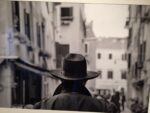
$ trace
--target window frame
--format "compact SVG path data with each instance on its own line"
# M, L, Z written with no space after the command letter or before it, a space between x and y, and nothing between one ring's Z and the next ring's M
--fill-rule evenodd
M61 21L72 21L73 19L73 7L61 7L60 10L61 10L60 13ZM63 11L63 10L67 10L68 8L68 15L64 15L64 17L62 13L67 11Z
M31 29L30 26L31 24L30 15L31 17L30 13L28 13L27 14L26 9L22 10L24 11L23 14L24 12L23 16L24 14L24 31L29 40L31 41Z
M112 57L112 53L109 53L108 56L109 60L111 60L113 56Z
M124 53L122 55L122 59L121 57L122 61L126 61L127 59L127 55L128 54Z
M20 32L20 28L21 30L20 25L20 5L19 1L13 1L11 2L12 8L12 13L13 27L14 31Z
M113 71L112 70L108 70L107 73L107 79L113 79ZM110 71L111 73L111 78L110 75Z
M84 46L85 46L85 53L88 53L88 44L86 42Z
M97 59L101 59L101 55L102 57L101 53L97 53Z
M127 78L127 72L124 70L122 70L121 73L121 80L126 80ZM125 79L123 75L125 74Z

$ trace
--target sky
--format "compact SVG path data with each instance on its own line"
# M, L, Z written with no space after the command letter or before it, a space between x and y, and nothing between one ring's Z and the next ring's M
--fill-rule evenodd
M128 35L128 31L125 27L125 23L127 19L128 15L128 6L126 5L114 5L98 4L85 4L85 13L87 22L93 21L93 29L96 36L97 37L127 37Z

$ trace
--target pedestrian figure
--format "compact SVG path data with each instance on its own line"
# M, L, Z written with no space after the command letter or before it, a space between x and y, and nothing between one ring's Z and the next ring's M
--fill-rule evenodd
M107 103L106 106L107 104L106 108L108 109L108 113L117 113L118 110L116 105L108 100L110 99L108 98L106 98L101 95L102 96L98 95L100 96L97 96L97 99L102 102Z
M61 80L62 83L57 87L55 91L53 96L41 102L43 103L37 105L41 105L41 109L60 110L83 111L100 112L107 112L106 103L103 102L96 99L97 98L92 97L88 90L86 89L85 84L87 80L92 79L98 76L98 74L97 72L87 71L87 67L85 58L82 55L78 54L69 54L64 58L63 65L63 69L61 70L54 70L50 71L51 75Z
M115 104L117 107L117 113L120 113L121 109L120 111L120 102L119 104L120 98L120 93L119 92L115 92L115 93L116 94L112 95L111 102Z
M125 104L126 98L124 88L121 88L121 90L120 95L121 93L120 98L121 96L120 101L122 110L123 112L125 108Z
M121 98L121 102L122 110L124 111L125 104L126 98L124 93L122 93Z
M143 112L143 108L142 103L141 105L136 97L133 101L133 103L131 105L131 109L132 113L142 113Z

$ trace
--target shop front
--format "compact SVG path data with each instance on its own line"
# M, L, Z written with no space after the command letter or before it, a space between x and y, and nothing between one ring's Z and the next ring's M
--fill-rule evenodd
M13 60L4 60L2 64L1 62L0 73L0 83L2 86L3 90L0 91L0 97L1 101L0 103L0 107L14 107L21 108L28 104L34 104L42 99L42 92L43 94L42 85L42 77L45 76L49 77L53 79L49 73L47 69L42 68L26 62L20 59L17 59Z

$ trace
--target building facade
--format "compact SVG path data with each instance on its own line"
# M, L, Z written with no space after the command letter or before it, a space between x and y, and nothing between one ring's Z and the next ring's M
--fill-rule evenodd
M95 56L97 44L97 39L94 34L93 29L93 23L92 21L88 23L87 22L86 29L86 38L84 40L84 55L87 61L87 70L90 71L96 71L96 61ZM95 79L91 79L93 80L88 80L86 86L93 95L95 88Z
M0 14L4 16L0 16L0 34L1 38L0 45L0 56L1 60L0 69L0 100L1 98L0 105L2 107L6 107L23 106L27 104L33 104L39 101L44 98L52 95L54 90L58 83L58 81L49 74L48 70L56 68L56 60L54 30L54 10L55 4L46 2L34 2L4 1L0 1ZM5 16L4 14L5 11Z
M96 71L100 73L99 77L96 79L96 83L95 86L97 91L102 95L107 93L111 93L114 91L112 90L119 91L119 93L122 89L125 91L127 90L127 86L126 88L127 83L126 79L127 69L126 50L126 38L99 38L98 43L97 41L97 46L95 55L96 63Z
M149 47L150 45L150 37L149 39L150 31L149 33L150 27L150 7L148 6L129 6L129 17L126 23L126 27L129 29L128 46L128 69L128 99L130 100L132 99L138 99L139 103L140 103L144 106L142 107L147 107L148 105L148 97L150 93L150 61L149 63L150 55ZM129 104L129 105L131 104L129 100Z
M56 32L55 30L56 38L56 52L57 68L60 68L63 60L64 56L69 53L76 53L83 54L84 50L84 39L86 35L85 23L84 6L83 4L78 4L66 3L62 3L59 5L57 5L56 9L55 7L56 12L55 19L57 20L55 24L55 26Z

